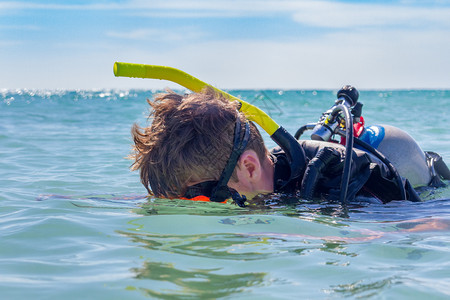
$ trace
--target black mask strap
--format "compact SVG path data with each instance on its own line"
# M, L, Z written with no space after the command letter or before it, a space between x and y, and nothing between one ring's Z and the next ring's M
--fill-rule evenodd
M196 196L203 195L209 197L211 201L218 202L222 202L231 197L241 208L245 206L246 197L241 195L236 191L228 187L227 185L236 166L240 156L244 151L250 139L250 126L247 119L245 123L245 130L243 138L241 140L241 122L239 116L237 114L234 136L233 147L229 158L225 167L222 172L218 181L210 181L202 182L193 186L189 186L184 196L187 198L192 198Z
M240 206L244 205L246 198L238 194L235 190L231 190L227 185L232 174L236 166L240 156L244 151L247 145L250 138L250 127L248 121L245 122L245 131L243 137L241 141L241 122L238 114L236 121L234 137L233 148L227 163L218 181L217 185L212 191L210 199L212 201L218 202L222 202L231 196L234 201Z

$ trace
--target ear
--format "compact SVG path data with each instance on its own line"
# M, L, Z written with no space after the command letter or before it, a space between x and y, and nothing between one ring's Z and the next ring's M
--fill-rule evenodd
M254 150L245 150L241 155L239 159L238 166L239 168L238 173L246 179L251 182L256 182L260 181L262 174L262 168L261 163L258 156Z

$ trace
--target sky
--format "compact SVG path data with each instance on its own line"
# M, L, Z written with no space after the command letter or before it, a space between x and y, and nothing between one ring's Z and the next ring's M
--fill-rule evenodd
M394 1L272 0L102 0L52 0L0 1L0 89L130 89L134 88L155 89L178 86L167 81L113 77L113 65L115 61L168 66L180 69L219 88L228 89L337 89L346 83L361 89L450 89L450 0L423 1L405 0Z

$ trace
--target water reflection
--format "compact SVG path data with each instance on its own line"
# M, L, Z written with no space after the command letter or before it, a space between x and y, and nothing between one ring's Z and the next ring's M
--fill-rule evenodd
M400 279L394 277L390 278L381 279L377 281L366 283L362 280L355 282L347 284L343 284L331 287L331 289L325 291L329 293L333 292L341 295L347 297L354 297L362 299L379 296L382 291L390 288L394 285L400 284L402 283Z
M190 235L174 234L157 234L122 231L118 233L128 236L131 241L148 250L148 259L143 263L142 267L130 269L137 279L143 282L135 284L131 289L138 289L149 297L164 299L183 298L214 298L228 297L237 294L241 296L247 292L251 294L253 288L281 285L285 284L289 279L276 267L281 261L286 269L285 261L289 261L298 267L308 265L324 252L331 254L326 262L320 261L315 262L320 265L347 267L350 259L358 254L346 248L350 245L345 241L332 240L343 237L316 237L298 234L260 233L247 233L235 234L231 233L195 234Z
M144 234L121 231L118 232L130 237L133 242L138 243L143 247L149 250L160 251L198 257L230 260L234 260L238 261L243 260L249 261L254 260L263 260L273 255L279 254L280 250L273 249L267 238L261 238L258 236L252 236L237 234L210 234L180 235L172 234L168 235L158 234Z
M224 261L231 260L237 263L261 259L265 260L274 253L264 253L264 248L268 247L266 241L257 237L250 237L237 234L195 234L190 235L172 234L156 234L119 231L119 233L129 237L131 241L150 251L151 261L145 261L142 267L131 269L137 279L145 280L139 289L146 295L150 297L163 299L184 298L215 298L231 296L236 293L242 294L247 288L262 285L267 272L245 272L233 271L233 274L223 274L223 270L229 266ZM190 261L190 257L200 258L202 263L198 264L192 262L188 263L189 267L184 269L176 265L184 265ZM198 266L206 263L210 267L206 269ZM161 258L170 262L153 261Z
M443 215L447 218L450 206L450 186L436 190L424 189L420 192L424 202L413 203L409 201L393 201L387 204L372 203L370 199L362 197L356 201L347 205L330 201L311 201L303 200L297 195L288 195L280 194L262 195L251 200L247 207L242 208L230 203L226 204L207 202L197 202L185 200L174 200L151 198L133 210L136 214L147 215L193 215L226 216L257 214L272 215L280 215L297 218L307 215L312 215L316 217L327 216L335 218L355 220L360 219L369 220L371 219L397 221L419 218L430 214L434 216ZM437 195L441 199L436 199Z
M275 194L271 195L262 195L251 200L245 208L241 208L233 204L228 203L226 204L210 202L198 202L186 200L174 199L170 199L150 198L146 203L140 204L140 207L133 210L135 213L147 216L156 215L196 215L219 216L248 215L246 214L264 214L268 215L273 214L294 217L299 217L306 213L345 218L349 218L349 212L357 212L359 208L367 206L367 203L359 204L352 204L348 206L335 202L313 201L302 200L294 195L284 195Z
M140 205L140 207L133 210L135 213L147 216L158 215L199 215L218 216L242 214L246 214L250 213L248 209L242 208L232 204L226 204L211 202L202 202L186 200L173 199L149 198L147 202Z
M138 268L132 269L138 279L156 281L159 283L152 285L152 288L144 287L139 289L148 296L163 299L173 299L179 297L193 299L205 298L209 299L213 299L230 296L234 294L242 295L247 288L261 286L267 273L241 273L229 275L225 274L219 274L221 269L192 269L184 270L180 268L176 268L173 264L157 262L145 262L142 268ZM163 285L162 282L167 282L171 285Z

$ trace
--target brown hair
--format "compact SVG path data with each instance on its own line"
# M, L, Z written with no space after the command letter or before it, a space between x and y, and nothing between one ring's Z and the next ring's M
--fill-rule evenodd
M245 116L237 111L239 103L230 101L221 94L217 93L210 87L201 92L182 96L169 90L165 93L156 95L154 101L147 101L153 110L148 118L153 117L152 124L148 127L143 128L135 124L132 128L132 134L134 141L133 153L130 157L135 160L131 167L132 170L140 169L140 180L149 192L153 192L156 196L172 198L183 196L189 184L210 180L218 180L229 158L233 144L233 138L236 119L238 115L244 125ZM246 148L254 150L262 162L268 153L257 127L251 123L251 131L250 140ZM237 181L235 171L230 180Z

